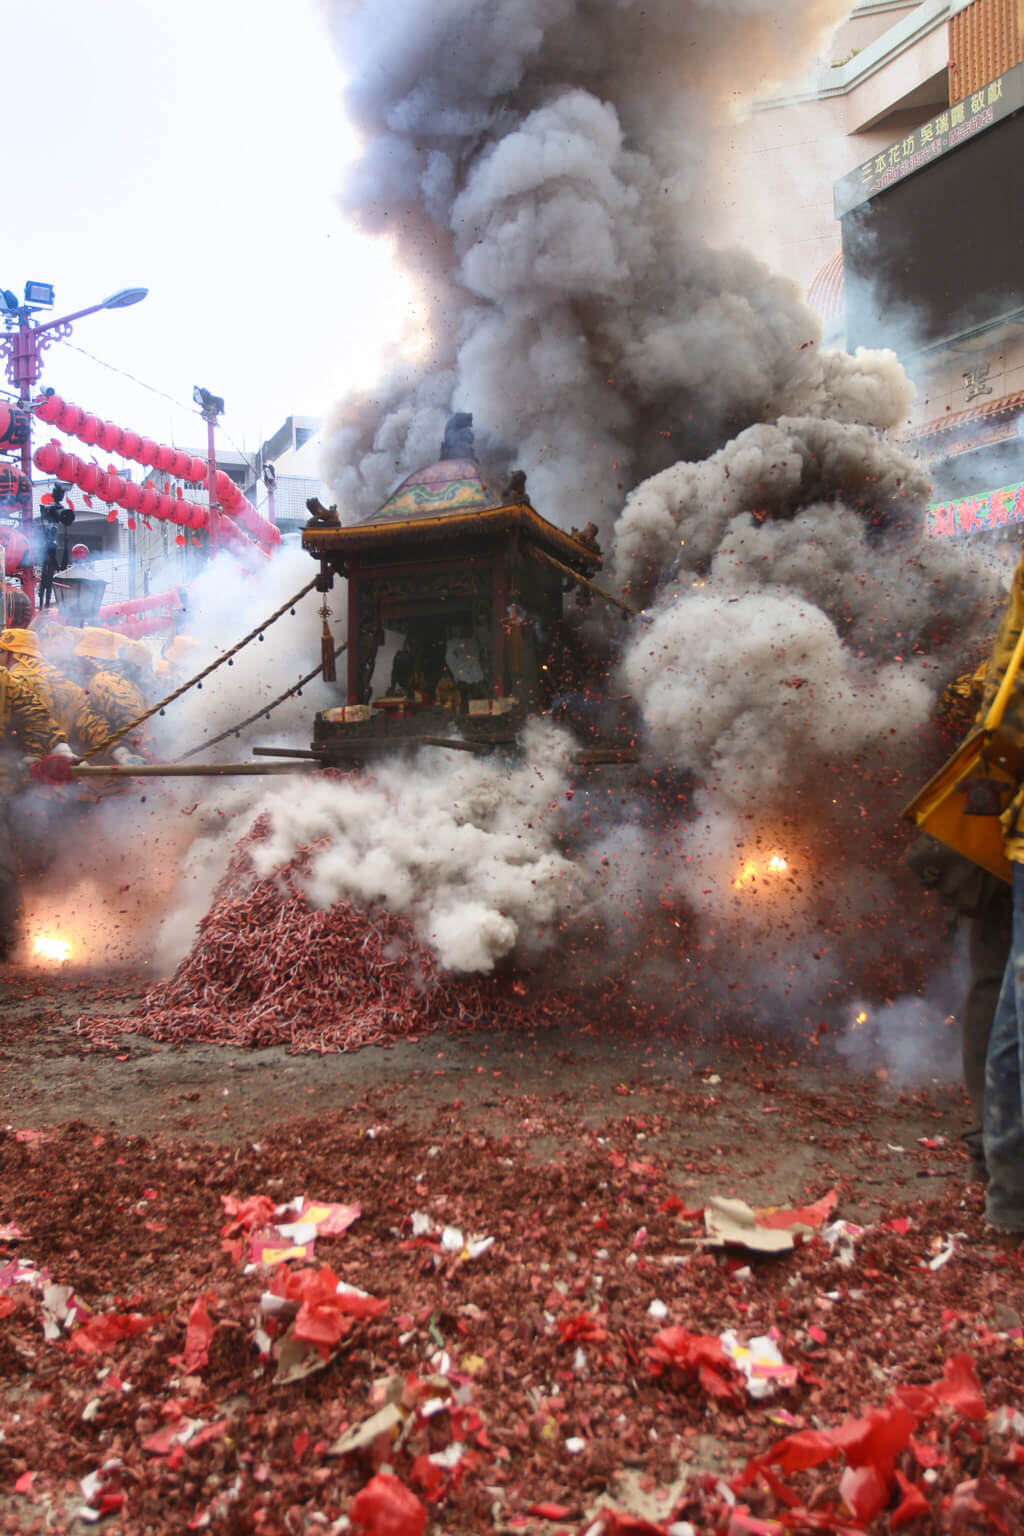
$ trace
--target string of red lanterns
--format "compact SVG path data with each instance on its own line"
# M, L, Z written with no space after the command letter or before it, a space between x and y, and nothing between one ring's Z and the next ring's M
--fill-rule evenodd
M152 624L154 630L175 625L188 607L187 599L181 587L173 587L164 592L102 605L97 616L105 626L118 628Z
M91 414L54 393L42 397L32 405L33 412L39 419L80 440L87 446L101 449L192 484L207 484L208 466L205 460L148 438ZM215 478L215 493L220 504L242 529L268 553L280 544L281 536L275 525L261 515L226 473L218 469ZM207 526L205 520L202 524L186 523L182 526ZM166 516L153 510L149 515ZM100 496L107 501L119 498ZM88 494L94 494L82 485Z
M122 457L193 483L205 483L207 479L207 466L204 460L142 436L129 429L123 429L114 422L104 420L55 394L49 394L34 402L32 409L37 418L48 424L57 426L66 435L75 436L87 446L100 448L107 453L117 453Z
M57 442L52 441L36 449L32 460L41 472L77 486L86 494L123 508L131 515L168 521L180 527L198 531L208 527L209 513L207 506L157 491L154 486L137 484L111 471L103 471L98 464L86 462L77 455L65 453ZM218 531L236 544L268 557L269 551L254 545L230 515L221 514L218 519Z

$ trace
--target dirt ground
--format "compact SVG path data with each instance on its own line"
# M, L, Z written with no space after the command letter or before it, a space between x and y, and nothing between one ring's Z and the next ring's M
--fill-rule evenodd
M969 1107L959 1086L933 1080L898 1088L882 1072L873 1077L853 1071L827 1048L764 1038L714 1043L680 1032L647 1039L633 1031L619 1039L552 1029L523 1033L430 1034L419 1040L347 1054L291 1055L280 1049L246 1051L205 1043L179 1047L125 1033L114 1051L94 1051L75 1031L75 1021L88 1011L130 1011L145 987L118 979L113 1002L110 980L10 971L0 984L0 1124L22 1130L79 1121L130 1135L198 1139L240 1147L281 1122L315 1122L327 1113L365 1117L377 1108L424 1135L435 1123L485 1129L492 1137L525 1131L530 1157L558 1163L577 1128L598 1126L618 1112L658 1118L657 1149L669 1173L702 1200L713 1194L737 1195L755 1204L797 1201L810 1183L841 1180L847 1193L842 1213L851 1221L868 1221L893 1203L942 1193L948 1183L964 1179L966 1160L959 1136L969 1122ZM540 1124L539 1104L556 1111L557 1136Z
M825 1038L705 1037L686 1027L537 1026L530 1011L504 1031L444 1032L344 1055L161 1044L127 1030L100 1047L78 1020L134 1012L145 986L125 979L9 969L0 980L0 1529L22 1536L80 1536L97 1529L142 1536L206 1528L236 1536L674 1536L678 1530L723 1533L790 1529L982 1533L1024 1516L1020 1260L985 1243L980 1186L965 1183L967 1102L957 1086L933 1080L900 1089L881 1067L855 1074ZM735 1196L809 1224L810 1238L771 1255L709 1245L703 1210L712 1196ZM347 1215L304 1253L267 1260L260 1248L306 1199ZM726 1339L778 1342L786 1378L761 1399L724 1351ZM797 1455L787 1491L767 1469L789 1430L821 1442L818 1471ZM866 1472L835 1464L867 1424ZM846 1224L839 1248L823 1231L827 1212ZM374 1411L391 1413L392 1429L378 1433Z

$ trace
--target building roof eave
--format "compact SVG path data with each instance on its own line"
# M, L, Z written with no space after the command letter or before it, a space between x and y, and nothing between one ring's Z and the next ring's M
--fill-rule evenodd
M549 522L526 503L512 503L491 508L392 521L362 523L341 527L308 524L302 533L302 548L316 557L331 556L344 558L382 547L392 547L404 541L420 545L446 542L455 536L520 531L532 542L551 553L578 572L589 577L602 567L602 559L599 553Z
M950 412L941 417L904 430L900 435L900 441L911 443L923 443L936 438L953 434L983 421L995 422L1024 412L1024 389L957 412Z

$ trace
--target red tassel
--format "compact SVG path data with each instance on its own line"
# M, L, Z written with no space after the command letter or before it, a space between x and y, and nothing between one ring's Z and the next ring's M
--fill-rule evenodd
M332 683L336 681L335 651L333 639L325 615L323 619L323 626L321 642L322 662L322 675L324 680Z

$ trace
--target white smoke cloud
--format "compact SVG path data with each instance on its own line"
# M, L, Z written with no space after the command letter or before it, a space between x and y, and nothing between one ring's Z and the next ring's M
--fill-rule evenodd
M433 947L443 968L459 972L487 972L512 951L527 965L560 942L560 925L570 924L589 896L584 869L563 855L558 844L568 779L569 737L551 723L537 722L524 733L522 757L450 760L444 753L421 750L412 761L391 759L370 770L341 778L320 779L242 800L243 790L234 791L232 841L261 816L269 817L270 835L250 849L256 873L266 876L290 860L299 848L315 845L305 889L313 905L322 908L342 899L367 907L379 904L410 918L419 937ZM212 828L208 815L203 829L214 834L197 843L187 866L183 910L170 915L167 952L189 935L196 895L206 900L225 867L231 843Z
M247 760L251 745L272 742L288 746L309 746L314 712L336 702L336 689L317 678L303 687L302 692L275 708L269 718L262 717L208 751L203 744L270 703L318 665L321 658L321 595L312 590L266 629L263 640L255 639L208 678L170 705L164 717L154 716L150 728L156 748L171 761L197 746L205 747L196 760ZM188 633L198 644L188 655L185 676L162 681L155 677L152 685L157 697L219 658L260 622L311 581L316 569L309 556L298 549L285 549L253 574L243 575L230 555L225 553L205 568L189 589ZM337 584L327 598L335 646L345 635L345 587ZM343 653L336 665L344 675Z
M258 777L236 780L205 778L132 779L110 795L111 782L91 781L84 792L64 796L65 811L55 825L60 854L47 870L29 874L24 883L27 954L38 935L65 936L72 945L71 966L166 970L189 947L218 877L214 870L234 839L234 823L256 804L274 781ZM212 739L267 705L320 662L320 596L312 591L237 656L146 723L146 751L156 761L172 762L196 746L195 762L249 762L253 745L309 746L314 711L336 701L336 689L315 679L295 697L212 747ZM286 550L254 574L243 574L229 554L220 555L190 586L188 632L196 642L179 677L152 676L147 682L148 702L156 702L230 648L311 579L313 563L299 550ZM345 593L343 585L328 596L334 636L345 634ZM215 845L217 859L191 856L195 843L206 853Z
M718 794L744 803L756 795L774 795L826 759L848 759L882 736L912 737L926 718L932 701L928 686L914 667L865 668L843 644L828 617L799 596L778 591L731 597L706 592L667 602L628 650L622 670L640 706L653 748L666 762L708 776Z

